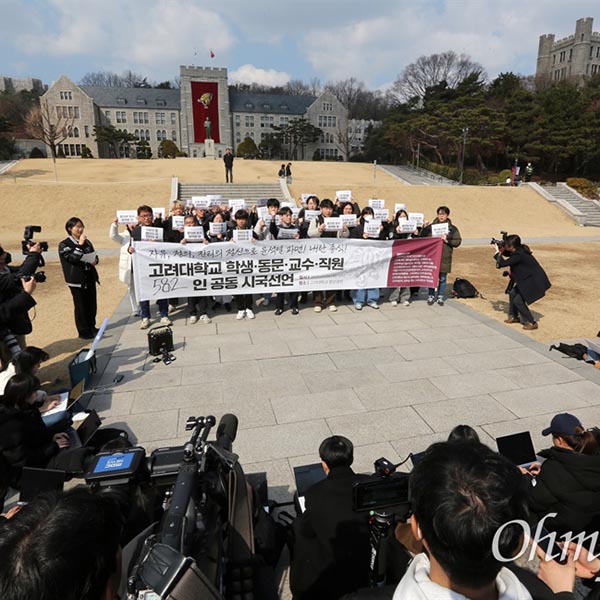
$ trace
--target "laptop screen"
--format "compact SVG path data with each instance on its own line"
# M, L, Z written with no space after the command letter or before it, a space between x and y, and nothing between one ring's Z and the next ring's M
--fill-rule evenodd
M321 463L315 463L313 464L305 465L297 467L294 467L294 474L298 496L301 497L305 495L307 489L316 483L326 478L326 476Z
M25 467L22 471L20 490L19 502L30 502L36 498L41 493L52 491L62 491L64 484L65 476L65 472L60 470L42 469Z
M69 397L69 405L76 401L85 391L85 381L86 380L82 379L70 390L68 395Z
M82 445L85 446L96 432L101 425L101 421L95 410L91 410L89 414L77 429L77 433L80 439Z
M536 455L529 431L496 438L499 453L507 458L517 465L522 465L536 461Z

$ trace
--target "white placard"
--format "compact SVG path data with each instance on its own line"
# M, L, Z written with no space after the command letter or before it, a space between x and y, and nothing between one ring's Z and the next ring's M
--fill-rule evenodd
M341 202L348 202L352 200L352 191L350 190L337 190L336 193L336 198Z
M406 210L406 204L402 203L395 203L394 211L395 215L398 211L402 210Z
M296 204L292 202L281 202L280 204L280 208L282 208L286 207L292 209L296 207Z
M141 241L163 241L163 236L164 230L160 227L151 227L141 226Z
M299 208L301 207L292 207L291 209L293 217L296 218L297 218L301 209Z
M321 211L317 209L318 210L312 210L306 209L304 212L304 218L306 222L309 222L318 217L321 213Z
M138 223L137 212L136 210L117 210L116 213L117 219L119 224L132 224L136 225Z
M152 208L153 214L153 218L156 219L161 218L159 219L164 219L166 214L166 210L163 208Z
M206 209L210 207L211 203L210 199L206 196L193 196L195 197L191 197L191 202L195 208L202 208Z
M374 209L381 209L385 208L385 200L383 199L369 199L368 202L368 206Z
M236 242L248 242L252 240L252 230L248 229L233 229L233 240Z
M380 234L381 221L374 219L369 221L365 221L363 230L366 235L371 238L379 238Z
M208 198L210 202L210 205L219 206L222 204L222 199L223 199L222 195L207 195L206 198Z
M294 228L279 228L278 233L278 239L295 239L298 234L298 229Z
M216 222L211 222L209 225L209 229L210 235L211 235L215 236L219 234L223 234L226 232L227 224L223 222L224 223Z
M92 264L96 263L97 256L97 252L93 251L95 252L87 253L86 253L81 256L81 261L85 263Z
M418 226L417 222L403 218L398 220L398 226L400 229L400 233L412 233L416 230Z
M184 227L185 216L179 216L173 215L172 218L172 229L183 229Z
M188 241L202 241L205 239L204 232L204 228L196 226L184 226L184 238Z
M419 226L423 225L424 221L424 213L415 213L409 212L408 215L409 220L414 221L416 221Z
M270 216L269 208L265 206L263 207L258 207L257 210L258 217L261 219L265 219Z
M301 199L302 203L306 203L310 197L317 197L317 195L313 193L308 193L310 194L304 193L302 194L301 195Z
M377 208L379 209L374 209L374 217L375 219L384 220L388 220L389 218L389 209L381 208Z
M355 227L357 224L357 219L356 215L352 214L342 214L339 218L341 219L342 223L348 227Z
M246 203L244 199L230 199L228 202L230 208L234 210L242 209L246 209Z
M445 235L448 235L449 231L449 225L446 221L445 223L432 224L431 227L432 233L432 237L441 237Z
M325 230L329 232L338 231L343 231L343 224L342 220L338 217L327 217L329 218L324 218Z

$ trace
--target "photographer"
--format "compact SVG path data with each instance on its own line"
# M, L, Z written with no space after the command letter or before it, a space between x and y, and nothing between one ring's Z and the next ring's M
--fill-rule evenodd
M36 270L42 261L41 255L42 249L39 243L32 243L27 246L28 254L22 264L18 267L9 266L12 259L11 254L0 247L0 354L4 367L18 349L14 348L11 353L2 340L12 333L16 336L20 348L25 348L25 336L33 331L28 312L36 303L32 296L36 286L33 276Z
M529 247L521 243L521 238L517 235L508 235L504 240L504 245L499 247L494 253L497 269L510 267L510 273L511 283L508 287L509 301L508 317L504 322L508 324L522 323L525 330L538 330L538 324L527 306L544 297L551 284L544 270L533 256Z

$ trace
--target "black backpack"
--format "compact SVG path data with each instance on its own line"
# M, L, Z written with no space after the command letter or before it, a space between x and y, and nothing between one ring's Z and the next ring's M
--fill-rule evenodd
M480 296L480 294L473 284L466 279L456 278L453 285L453 297L458 298L475 298Z

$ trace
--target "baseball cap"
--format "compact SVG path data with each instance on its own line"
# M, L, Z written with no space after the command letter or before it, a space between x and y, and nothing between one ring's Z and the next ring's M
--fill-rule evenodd
M550 434L555 434L574 435L577 433L576 428L578 427L584 429L579 419L573 415L568 413L561 413L554 416L549 427L542 430L542 435L546 436Z

